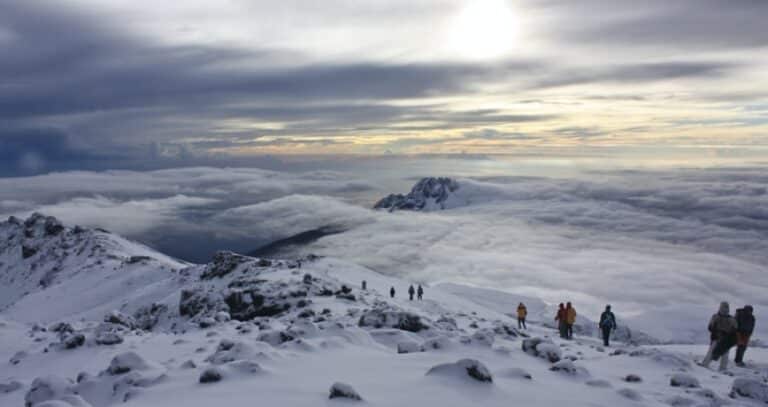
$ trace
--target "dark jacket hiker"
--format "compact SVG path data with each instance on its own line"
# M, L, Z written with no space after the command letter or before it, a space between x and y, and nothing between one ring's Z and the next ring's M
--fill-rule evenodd
M616 330L617 325L615 316L611 310L611 306L607 305L604 312L601 315L600 319L599 326L602 332L603 341L605 346L609 346L609 341L611 332Z
M737 350L736 351L735 363L739 366L744 366L743 359L751 336L754 330L755 322L755 318L753 314L753 308L751 305L747 305L743 308L737 310L735 316L737 324L736 339Z

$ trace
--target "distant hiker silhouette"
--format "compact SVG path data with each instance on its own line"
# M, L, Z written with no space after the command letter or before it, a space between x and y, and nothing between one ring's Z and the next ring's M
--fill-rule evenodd
M396 288L392 287L390 289L390 297L393 298L395 297L395 289Z
M408 288L409 300L411 300L412 302L415 293L415 289L414 289L413 285L410 285L409 290Z
M745 365L743 359L745 353L750 339L750 337L753 332L755 324L755 318L753 315L753 307L750 305L746 305L745 307L737 310L735 314L735 318L737 323L737 347L735 359L735 364L740 367L744 367Z
M611 333L616 330L617 325L616 321L615 316L611 310L611 305L606 305L605 311L601 314L599 324L599 328L601 329L603 341L606 347L610 346L609 342Z
M560 337L564 339L567 338L567 329L566 314L566 310L564 304L560 302L558 309L555 319L558 323L558 328Z
M714 360L720 359L719 371L725 371L727 368L729 349L735 345L737 341L736 337L737 325L736 319L729 314L729 306L728 302L721 302L718 312L712 316L708 325L711 343L707 354L701 363L701 366L706 367Z
M526 325L527 309L525 305L522 302L518 304L517 311L518 328L521 329L527 329Z
M362 290L366 290L367 288L367 284L366 280L363 280L361 286L362 286Z
M417 296L418 300L422 300L422 299L424 292L424 291L421 285L419 283L417 291Z
M567 339L572 339L573 335L573 327L575 323L576 319L576 310L569 301L566 305L566 336Z

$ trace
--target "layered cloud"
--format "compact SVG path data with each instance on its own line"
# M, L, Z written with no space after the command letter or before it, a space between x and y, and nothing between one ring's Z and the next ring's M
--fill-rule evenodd
M716 144L764 144L766 117L750 107L766 103L765 58L758 56L767 43L762 28L767 9L759 2L645 2L614 2L609 8L588 3L481 0L494 7L510 8L520 37L501 40L486 33L482 19L465 26L454 21L472 1L359 3L328 1L321 9L301 2L270 3L232 2L225 6L179 4L145 7L139 2L104 2L69 0L64 7L50 2L3 0L0 18L0 117L1 175L21 175L68 169L147 168L226 163L227 158L271 154L344 154L502 152L533 145ZM510 43L509 52L492 59L468 58L453 44L458 26L465 27L459 41L468 49ZM528 136L489 139L461 135L487 132ZM589 138L564 134L561 128L590 128Z
M551 301L574 300L587 315L595 315L607 301L616 305L627 319L662 335L677 329L673 326L654 326L655 313L678 312L680 319L709 312L708 307L722 300L765 306L765 254L768 250L768 179L764 166L655 171L584 171L580 177L558 178L480 174L514 172L514 166L504 167L497 161L479 159L462 162L451 160L453 171L476 172L473 178L460 178L459 207L431 213L374 211L369 209L373 201L386 193L404 191L414 182L412 176L428 169L424 160L387 162L388 172L381 172L382 162L348 163L346 168L293 172L246 169L197 168L151 171L73 172L0 180L0 213L23 215L36 210L59 216L66 222L104 228L141 240L168 253L192 261L206 261L215 250L224 249L248 252L271 242L307 231L331 226L344 232L323 237L298 251L348 259L378 271L429 283L448 281L502 289Z

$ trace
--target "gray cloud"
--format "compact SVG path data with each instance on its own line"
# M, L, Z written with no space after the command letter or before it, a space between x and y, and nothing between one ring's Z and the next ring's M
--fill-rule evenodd
M608 45L629 48L649 46L681 50L712 50L740 48L758 48L768 46L768 32L763 28L768 15L768 3L758 0L721 1L717 0L684 0L671 2L660 0L644 1L642 5L630 0L613 1L609 4L598 0L574 2L561 0L528 2L530 7L546 9L559 18L550 33L562 42L590 44L603 46Z

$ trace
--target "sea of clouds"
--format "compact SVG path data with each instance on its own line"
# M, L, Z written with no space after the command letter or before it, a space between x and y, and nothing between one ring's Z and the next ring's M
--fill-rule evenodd
M151 171L64 172L26 178L0 179L0 215L25 215L35 210L54 215L68 223L106 228L191 261L205 261L217 248L245 252L297 233L330 225L347 229L344 233L326 236L299 250L351 260L382 272L430 284L449 281L499 289L523 295L539 297L548 302L573 301L584 314L595 318L605 303L612 303L631 324L664 338L698 338L719 301L729 300L737 307L751 302L758 310L767 305L768 239L768 171L762 166L698 169L673 169L649 171L593 171L574 177L540 177L486 173L457 174L464 206L431 213L371 211L375 199L390 192L405 192L420 175L456 175L448 173L381 172L337 169L296 172L281 172L244 168L193 168Z

